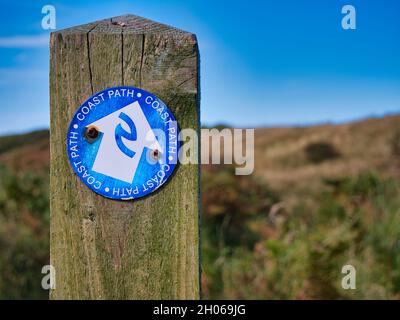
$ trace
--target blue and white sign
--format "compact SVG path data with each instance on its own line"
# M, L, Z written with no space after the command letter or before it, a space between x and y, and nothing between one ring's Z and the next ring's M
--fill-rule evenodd
M157 190L168 180L176 167L179 149L178 135L179 131L176 121L172 113L166 105L154 95L142 89L124 86L106 89L90 97L76 112L69 127L67 138L67 150L71 166L83 183L95 192L108 198L123 200L136 199L147 195Z

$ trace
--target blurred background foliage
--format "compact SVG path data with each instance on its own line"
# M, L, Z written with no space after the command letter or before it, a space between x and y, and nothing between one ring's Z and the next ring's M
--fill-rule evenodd
M328 191L315 195L313 213L307 203L300 200L292 212L286 212L278 196L270 191L270 187L250 177L246 177L236 180L231 168L219 168L217 172L202 175L203 183L203 287L207 298L238 299L363 299L387 298L396 299L400 298L400 214L400 183L393 179L381 179L372 172L364 172L355 177L325 182L332 187ZM357 290L342 290L341 285L341 267L346 264L354 265L357 271Z
M10 170L4 166L0 164L0 299L17 299L21 298L38 299L47 298L48 293L41 288L41 270L44 265L49 264L49 184L47 172L39 172L17 173Z
M369 119L361 122L336 126L331 125L302 128L257 129L256 133L255 152L256 165L254 175L236 177L233 165L203 165L201 178L202 194L202 285L204 299L400 299L400 192L399 131L400 117L387 117L382 119ZM48 134L34 133L34 137L27 136L28 142L20 143L21 136L0 138L0 299L48 299L48 293L41 288L41 268L49 262L49 159ZM342 266L352 264L357 270L357 290L342 290Z

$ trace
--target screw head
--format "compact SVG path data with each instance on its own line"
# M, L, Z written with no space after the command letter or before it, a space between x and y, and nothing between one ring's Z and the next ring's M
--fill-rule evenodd
M94 126L89 126L91 127L87 127L85 133L85 137L89 142L93 142L98 138L99 134L99 129Z
M160 151L158 149L154 149L151 153L152 158L156 160L158 160L160 156Z

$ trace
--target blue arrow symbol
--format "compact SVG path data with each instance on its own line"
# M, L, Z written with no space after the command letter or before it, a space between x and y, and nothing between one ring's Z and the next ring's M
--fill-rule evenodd
M119 118L125 122L128 126L130 130L130 132L126 131L120 124L116 127L115 132L115 137L117 145L121 151L122 152L126 155L131 158L133 158L135 154L135 152L130 149L126 146L122 140L122 137L130 141L136 141L137 139L137 132L136 127L133 121L128 115L123 112L121 112L119 116Z

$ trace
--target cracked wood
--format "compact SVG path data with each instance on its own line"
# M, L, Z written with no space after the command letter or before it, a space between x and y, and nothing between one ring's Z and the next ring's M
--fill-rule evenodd
M95 194L80 182L69 165L66 151L65 140L69 123L77 108L94 93L109 87L124 85L139 87L153 93L166 102L174 114L181 128L199 129L199 58L196 37L192 34L136 16L128 15L104 20L52 33L50 47L51 168L51 264L56 268L56 289L51 292L52 299L198 299L200 289L199 232L199 169L197 165L179 165L171 181L157 192L143 199L126 202L113 201Z

